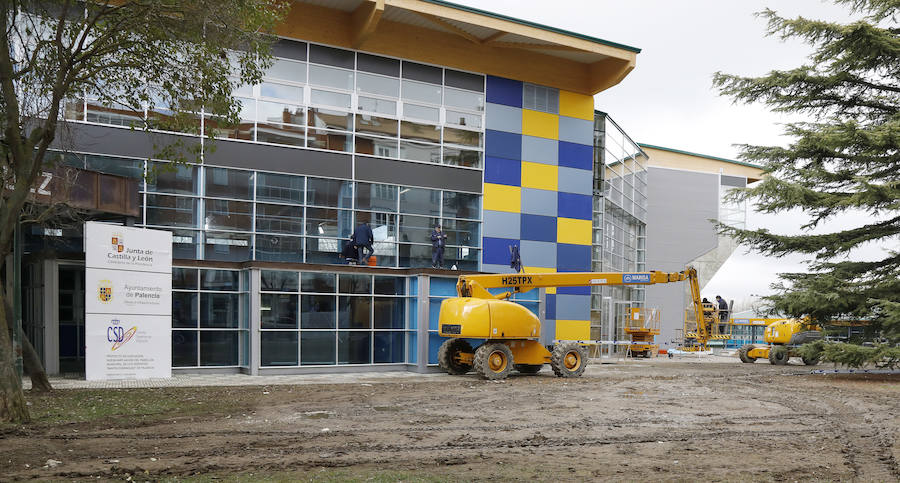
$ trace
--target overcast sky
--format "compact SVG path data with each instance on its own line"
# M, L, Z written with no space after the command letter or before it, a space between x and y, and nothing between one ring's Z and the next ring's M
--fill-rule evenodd
M736 144L785 144L779 124L789 119L771 113L761 106L733 105L730 99L721 97L712 89L711 78L716 71L744 75L761 75L773 69L789 69L804 64L812 48L798 40L783 42L777 38L765 36L767 22L753 14L769 7L783 16L845 21L849 16L845 8L817 0L683 0L618 0L452 0L458 3L640 48L635 69L618 85L595 96L595 107L610 114L634 141L734 159L740 154ZM801 257L787 257L778 260L768 259L739 248L708 284L703 293L720 293L727 298L745 302L755 295L767 293L778 272L804 271ZM747 223L752 227L765 226L774 231L796 231L804 218L798 214L774 217L750 213Z

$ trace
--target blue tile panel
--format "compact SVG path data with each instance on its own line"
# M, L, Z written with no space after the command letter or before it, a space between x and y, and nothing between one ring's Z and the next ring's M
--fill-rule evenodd
M548 319L556 319L556 305L557 299L555 294L546 294L545 299L545 317Z
M557 307L556 308L556 315L557 319L568 320L583 320L585 314L589 314L590 310L590 298L582 295L576 295L558 294L556 298Z
M482 226L483 236L495 238L520 239L521 214L513 213L485 210L483 216L483 222Z
M520 134L522 131L522 110L518 108L488 102L486 105L485 118L485 127L488 129Z
M571 244L557 243L557 269L560 271L589 271L591 262L591 245L577 245Z
M558 190L562 192L567 192L588 195L592 195L593 191L593 175L592 171L566 167L558 167Z
M563 192L558 192L558 217L589 220L592 219L592 196Z
M564 295L566 294L571 295L590 295L590 287L559 287L557 290L557 294ZM589 271L589 266L588 268L579 271ZM578 320L584 320L579 317Z
M513 186L520 186L521 180L521 161L490 156L486 156L485 161L484 182L508 185Z
M521 242L520 254L523 266L549 268L556 268L556 244L552 242L535 241L524 239Z
M564 116L559 116L559 140L569 142L587 144L592 143L593 137L593 121L584 119L580 119Z
M522 138L521 134L510 133L488 129L485 133L485 155L495 157L516 160L521 160Z
M558 192L531 188L522 188L521 195L521 209L522 213L557 217L558 212Z
M532 136L522 136L521 156L521 160L526 161L553 165L557 165L559 152L558 141L550 139L541 138Z
M489 75L486 80L486 101L492 103L505 105L520 108L522 107L523 91L523 82Z
M589 145L560 141L558 148L558 162L559 166L563 166L587 170L593 170L593 147Z
M489 237L483 237L483 263L488 264L504 265L508 266L510 261L509 246L511 245L520 246L520 241L516 239L495 238Z
M521 240L530 240L552 242L556 242L557 234L557 217L523 214L521 216Z

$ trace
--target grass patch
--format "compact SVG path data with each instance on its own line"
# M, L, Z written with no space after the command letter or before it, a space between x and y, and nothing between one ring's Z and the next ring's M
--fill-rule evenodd
M223 414L253 405L244 395L234 390L219 388L138 388L132 389L106 389L56 390L49 393L25 392L32 420L30 426L88 423L101 423L108 427L129 427L137 424L175 418L187 418L203 415ZM15 426L0 422L0 429L8 429Z

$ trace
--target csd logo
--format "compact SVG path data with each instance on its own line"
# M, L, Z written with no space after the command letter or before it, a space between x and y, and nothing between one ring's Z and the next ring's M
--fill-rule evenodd
M107 329L107 337L109 342L122 342L124 338L125 329L120 325L120 321L117 319L113 319L110 326Z
M130 341L137 331L137 326L134 326L126 331L118 319L112 319L107 329L107 334L108 342L114 343L110 349L114 351L129 341Z

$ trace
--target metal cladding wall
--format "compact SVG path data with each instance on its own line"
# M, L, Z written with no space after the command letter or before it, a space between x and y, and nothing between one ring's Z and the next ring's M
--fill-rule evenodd
M591 270L593 123L593 97L559 90L558 114L523 108L523 82L488 75L486 84L485 151L482 270L489 272L509 273L509 246L519 246L525 272L586 271ZM557 339L585 340L590 338L590 287L570 287L546 290L545 330L553 327Z
M717 246L717 236L713 225L709 220L718 218L718 202L719 176L712 174L651 167L648 172L647 266L650 270L679 271L694 260ZM661 309L661 334L658 339L663 347L670 346L683 324L687 286L683 284L648 285L646 292L646 306ZM709 280L700 280L701 288Z

